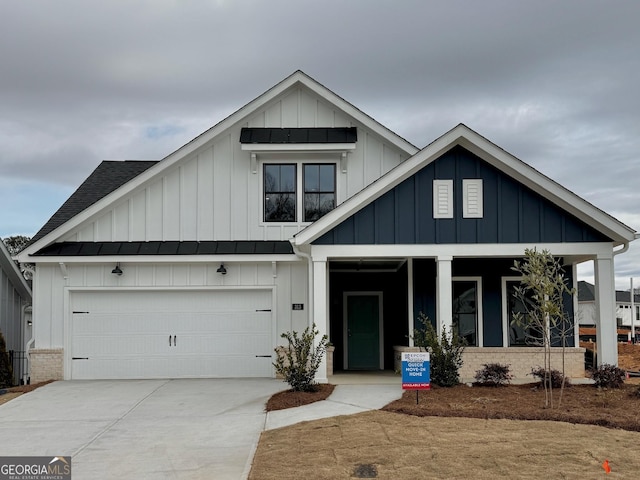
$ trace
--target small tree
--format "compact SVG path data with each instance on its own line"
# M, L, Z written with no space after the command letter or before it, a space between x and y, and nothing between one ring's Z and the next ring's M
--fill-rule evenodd
M11 255L16 255L26 247L30 241L30 237L21 235L16 235L3 238L2 240L10 254Z
M7 250L11 256L17 255L19 253L27 246L31 239L30 237L19 235L2 238L2 241L7 249ZM21 264L16 261L17 264L23 276L27 281L32 279L33 268L34 264L27 263L25 264Z
M460 384L459 371L463 363L462 357L465 344L464 340L459 337L455 329L449 334L443 326L441 335L439 336L428 317L420 312L418 318L418 322L423 327L414 330L413 340L415 345L425 351L430 352L431 382L438 386L448 387Z
M525 311L514 313L513 323L525 329L526 343L543 347L544 353L544 377L542 381L545 392L545 407L553 407L553 392L551 360L551 349L554 340L559 339L562 347L562 377L565 378L565 354L566 340L568 333L571 329L571 325L564 310L564 294L574 295L575 290L568 287L562 266L559 261L547 250L540 252L535 249L525 249L525 257L522 262L515 260L512 269L522 275L520 286L515 288L515 297L519 299ZM559 405L561 404L564 385L564 380L561 387Z
M280 336L288 341L288 346L276 348L276 362L272 364L276 370L277 374L281 375L294 391L310 392L318 389L314 379L327 346L328 337L324 335L314 348L315 338L319 333L314 323L312 328L307 327L300 337L297 332L285 332Z

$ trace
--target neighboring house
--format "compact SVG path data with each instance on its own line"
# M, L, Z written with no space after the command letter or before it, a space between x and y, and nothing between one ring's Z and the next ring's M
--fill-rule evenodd
M636 332L640 334L640 294L634 294L633 311L631 301L631 293L628 291L615 290L615 312L616 324L618 328L622 327L618 334L623 340L627 340L633 318L633 325ZM585 281L578 281L578 318L580 326L591 327L596 325L595 318L595 286ZM635 316L632 317L632 313L635 309Z
M423 311L441 328L454 326L468 339L463 376L470 376L487 361L509 362L520 377L542 362L540 349L524 346L508 320L518 306L511 293L518 280L511 267L527 246L547 249L563 260L568 278L574 284L576 263L594 260L599 293L595 309L603 335L598 338L601 361L616 364L614 305L614 249L624 249L635 237L635 232L461 124L420 150L303 73L298 71L159 162L103 162L42 228L18 258L35 264L33 378L272 377L274 348L283 342L280 333L315 325L335 345L334 360L322 363L316 379L324 382L332 370L376 370L393 368L401 351L410 348L415 316ZM577 348L577 333L573 329L569 339L572 374L583 374L584 349ZM574 303L567 298L568 311L573 320Z
M0 237L0 330L4 337L7 349L13 361L15 382L26 381L26 365L22 362L26 347L25 342L30 339L31 322L30 309L32 298L31 289L13 260L4 243Z

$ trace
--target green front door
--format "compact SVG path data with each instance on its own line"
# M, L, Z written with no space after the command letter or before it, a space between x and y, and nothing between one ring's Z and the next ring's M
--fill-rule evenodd
M380 308L381 298L380 294L346 294L346 330L347 362L346 368L350 370L380 370Z

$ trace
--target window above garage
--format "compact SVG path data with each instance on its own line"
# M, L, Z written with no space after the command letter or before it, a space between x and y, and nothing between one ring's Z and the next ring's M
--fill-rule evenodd
M263 168L264 222L302 222L306 223L316 221L330 211L336 206L336 165L332 163L265 163Z
M242 150L251 152L251 170L255 175L258 170L258 156L272 159L279 154L324 154L328 153L340 155L340 167L342 172L346 174L346 164L348 152L355 150L357 139L357 127L327 127L305 128L252 128L246 127L241 129L240 140Z

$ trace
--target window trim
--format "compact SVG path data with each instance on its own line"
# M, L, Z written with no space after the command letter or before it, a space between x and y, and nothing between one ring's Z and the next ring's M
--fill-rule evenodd
M459 281L472 282L476 282L476 325L477 347L484 347L483 330L483 301L482 280L482 276L456 276L452 278L452 301L453 299L453 282ZM452 312L453 314L453 307Z
M509 322L508 308L507 295L507 282L521 282L522 278L521 276L503 276L501 279L501 288L502 316L503 338L502 342L504 348L511 348L509 342L509 331L510 327Z
M266 163L262 165L262 185L261 189L262 199L262 221L266 224L281 224L286 223L288 224L297 222L297 219L299 215L298 206L299 189L298 174L298 164L270 163ZM276 220L270 221L266 219L266 200L267 192L265 186L265 172L268 166L276 166L280 167L285 166L292 166L294 167L294 177L295 183L293 192L279 191L269 192L281 195L286 193L287 194L293 193L295 197L294 212L295 220L291 221Z
M336 208L337 202L337 165L325 163L306 162L301 164L302 168L301 174L302 184L301 201L300 206L302 211L300 213L301 218L304 223L312 223L318 220L308 221L305 219L307 212L306 195L318 195L318 202L322 195L326 195L333 194L333 206L332 210ZM305 182L306 180L307 167L316 167L327 166L325 165L333 166L333 190L331 191L322 190L320 187L317 192L311 191L307 191ZM321 168L318 168L318 181L321 182Z
M257 169L258 173L260 205L260 217L259 226L279 226L283 227L304 226L310 225L315 222L308 222L304 221L304 177L304 165L324 165L326 164L334 166L335 189L335 201L334 210L340 204L340 185L338 173L340 168L340 160L335 158L330 159L325 156L322 158L298 158L289 160L283 157L264 159L259 160ZM293 221L265 221L264 165L296 165L296 219Z

